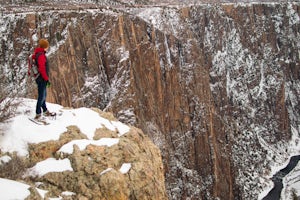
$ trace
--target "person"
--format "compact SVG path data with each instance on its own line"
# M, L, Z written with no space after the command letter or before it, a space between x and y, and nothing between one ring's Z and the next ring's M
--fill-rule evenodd
M40 39L38 43L38 47L34 50L34 53L32 57L36 61L38 66L38 70L40 74L38 78L36 80L38 92L38 95L36 107L36 115L34 119L39 120L37 119L41 119L43 111L44 116L54 116L55 114L48 111L46 103L47 91L47 87L50 87L49 76L49 64L47 60L46 53L49 47L49 42L45 39Z

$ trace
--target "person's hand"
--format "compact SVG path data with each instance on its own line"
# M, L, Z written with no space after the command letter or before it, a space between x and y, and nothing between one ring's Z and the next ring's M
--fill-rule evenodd
M46 83L46 87L49 88L51 85L50 81L47 81Z

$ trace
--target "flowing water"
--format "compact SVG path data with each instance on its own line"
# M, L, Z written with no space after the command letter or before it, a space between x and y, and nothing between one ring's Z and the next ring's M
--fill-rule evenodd
M300 159L300 155L292 156L287 166L283 169L278 172L272 177L272 181L274 182L274 186L272 190L262 199L264 200L280 200L280 198L281 192L283 188L283 184L282 181L285 176L295 168L298 163L298 162Z

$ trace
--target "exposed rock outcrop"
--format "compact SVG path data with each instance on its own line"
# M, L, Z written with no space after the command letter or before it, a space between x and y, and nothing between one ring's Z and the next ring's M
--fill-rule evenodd
M103 116L109 116L111 120L104 118L100 119L109 126L104 126L95 130L93 139L89 137L85 134L75 125L67 127L67 131L61 134L58 140L50 140L39 143L28 143L28 156L22 157L10 158L10 160L0 154L0 169L5 169L14 172L18 172L15 177L5 176L1 178L11 178L30 185L30 194L26 199L30 200L35 199L45 199L57 197L64 199L77 199L122 200L131 200L136 199L147 200L157 199L164 200L168 199L165 188L163 164L159 149L153 143L141 130L134 127L129 127L111 118L112 114L105 113L97 109L93 109ZM46 126L40 125L32 126L32 130L38 130L40 134L46 134L41 130L50 129L56 130L58 125L64 123L62 118L71 119L65 115L51 124ZM9 166L13 166L17 170L8 169ZM2 195L6 196L5 191L2 191ZM115 131L111 126L116 126ZM0 146L2 150L2 140ZM3 151L3 155L8 153ZM2 171L0 175L5 175Z
M140 130L132 127L130 132L120 138L119 143L110 147L104 146L88 145L85 150L80 150L75 144L73 153L69 154L64 154L56 148L63 145L55 145L63 142L64 140L46 142L45 144L36 144L31 146L31 155L41 154L41 160L45 160L45 154L54 155L58 160L68 158L74 171L56 172L51 172L39 177L34 177L33 180L43 184L39 187L49 191L48 196L60 196L65 191L69 191L74 193L72 199L105 199L109 200L142 199L167 199L165 191L163 169L162 162L159 150L153 144ZM63 134L62 138L70 134L78 135L78 129L74 128L69 128L68 132ZM43 149L42 155L40 148L45 145L47 149ZM122 166L126 168L126 164L128 169L122 172ZM83 139L85 138L75 137L71 139ZM111 132L110 138L116 133Z
M299 25L299 3L265 4L204 4L199 6L179 7L127 8L51 11L47 12L15 14L12 20L8 14L4 16L5 22L0 22L8 27L6 31L2 31L2 38L0 63L17 71L22 69L14 66L24 66L23 60L25 51L30 51L37 37L48 37L51 45L50 57L52 89L49 95L50 100L68 106L94 106L112 111L118 119L139 127L160 147L163 156L169 199L255 199L263 186L259 178L267 175L271 165L282 162L288 158L291 153L291 146L298 146L291 139L299 137L300 112L299 107L299 68ZM14 71L9 78L16 79Z

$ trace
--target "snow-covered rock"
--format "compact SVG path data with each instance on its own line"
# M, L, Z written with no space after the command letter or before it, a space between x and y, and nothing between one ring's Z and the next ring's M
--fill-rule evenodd
M21 104L17 110L16 116L0 124L1 132L0 136L1 162L0 168L14 161L8 155L23 157L29 163L27 169L20 169L24 174L15 181L0 179L1 199L24 199L28 197L33 198L56 198L63 199L67 196L74 198L103 199L128 199L133 198L142 199L146 197L152 199L167 199L164 183L163 169L160 151L141 130L131 127L119 122L110 115L97 109L80 108L76 109L64 108L58 105L48 103L48 109L58 114L55 119L47 118L49 125L37 125L27 118L33 117L36 100L26 99L20 99ZM102 116L110 116L109 119Z

